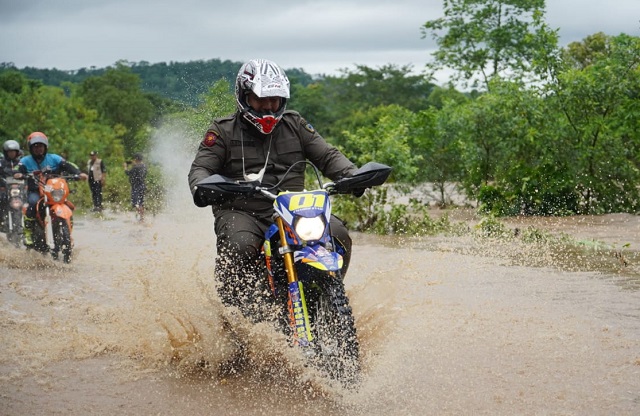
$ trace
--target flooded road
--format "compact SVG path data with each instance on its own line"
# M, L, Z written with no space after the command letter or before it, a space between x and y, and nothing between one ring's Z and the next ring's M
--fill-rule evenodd
M357 391L345 391L324 384L282 347L282 339L265 328L237 326L234 334L225 329L222 310L213 293L214 238L210 211L185 204L138 225L131 214L108 213L104 218L77 218L75 231L76 255L70 266L12 249L2 238L0 246L0 415L282 415L296 413L307 415L640 415L640 292L634 282L640 272L634 252L640 249L640 217L627 215L521 222L512 221L514 227L534 226L571 234L584 241L600 241L622 249L629 261L624 270L566 266L588 260L576 256L558 265L558 257L536 247L469 237L432 237L405 239L355 234L352 266L346 280L362 347L365 380ZM250 361L224 373L218 369L237 358L238 343L248 346Z

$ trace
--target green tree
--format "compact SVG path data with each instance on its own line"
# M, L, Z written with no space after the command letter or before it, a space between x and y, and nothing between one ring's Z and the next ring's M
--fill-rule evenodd
M545 113L543 101L534 90L526 90L521 83L493 80L489 92L481 95L476 99L460 104L450 100L438 114L437 136L452 155L459 154L458 169L449 174L459 178L468 197L477 199L488 210L503 215L512 215L521 213L531 213L546 203L538 193L550 187L540 175L550 179L550 172L556 172L554 156L556 149L549 141L548 121L553 121ZM549 148L554 149L547 154Z
M2 73L0 77L0 85L6 77L11 79L11 86L10 90L0 89L0 100L2 107L0 114L0 122L9 137L19 141L23 147L26 146L26 138L32 131L42 131L50 138L52 151L63 154L71 161L82 166L90 150L99 150L109 154L122 155L122 149L117 140L118 135L116 131L99 120L96 111L86 108L80 100L66 95L63 89L59 87L46 86L28 79L21 75L17 77L9 73Z
M371 121L352 131L343 132L345 138L343 148L346 154L356 165L360 166L368 162L373 161L386 164L393 167L392 178L389 183L396 181L405 182L412 182L418 173L418 163L422 158L421 153L412 148L412 138L415 125L415 114L400 105L393 105L373 107L363 112L362 117ZM350 223L357 229L362 231L371 229L377 220L384 217L384 208L387 202L387 187L382 187L367 191L363 197L359 198L348 197L344 198L337 197L333 200L336 211L341 217Z
M417 142L413 147L420 150L423 157L418 166L418 171L423 175L418 175L417 180L431 182L437 194L436 203L441 206L447 206L450 202L447 196L447 187L458 182L464 177L463 173L460 141L456 134L456 129L452 128L457 122L457 118L461 115L457 108L468 99L452 91L447 94L441 91L437 93L438 97L430 97L430 99L437 100L442 107L439 111L434 107L422 111L417 114L416 127L416 132L413 140Z
M607 37L599 33L586 38L583 42L569 45L564 54L564 70L558 74L556 82L549 85L550 98L549 105L558 113L564 116L563 141L566 145L565 149L573 155L572 163L575 168L576 189L580 194L580 213L594 213L627 211L634 212L640 207L640 193L637 185L640 181L640 71L640 37L634 37L623 34L615 37Z
M371 108L396 104L416 112L428 106L428 98L435 85L422 75L411 74L411 66L398 67L390 64L376 69L361 65L354 70L343 70L341 77L328 76L304 87L300 85L293 85L290 108L300 111L328 141L341 145L344 139L342 131L353 131L371 121L365 114Z
M543 76L542 71L546 70L545 56L557 50L557 30L551 30L544 21L545 7L545 0L443 0L444 17L428 21L422 27L423 38L429 35L436 41L438 48L433 54L434 60L426 66L433 72L445 68L454 69L453 80L462 82L464 86L472 85L476 87L480 81L488 90L492 77L499 76L518 79L534 75Z
M337 117L341 117L336 112L334 107L328 97L326 84L323 82L315 82L305 86L298 84L291 84L291 97L286 108L297 111L313 124L316 129L325 137L327 137L333 123Z
M494 131L499 141L497 148L498 158L492 165L492 175L490 180L473 184L466 183L468 189L473 189L483 211L488 211L500 215L560 215L575 212L578 200L574 187L575 172L571 163L574 155L564 142L561 133L562 117L552 110L543 96L534 88L527 89L519 83L501 82L492 86L492 92L482 97L483 112L498 125Z
M20 73L2 72L0 77L0 124L3 128L5 137L19 141L24 152L28 154L26 146L26 138L32 131L43 131L50 140L49 152L60 154L83 170L90 151L97 150L111 163L120 163L124 160L122 144L117 131L100 120L96 111L85 107L82 101L66 94L63 88L45 85L38 81L28 79ZM78 207L91 206L90 192L84 183L71 184L77 190L72 199ZM118 184L117 175L110 175L109 186L105 191L105 200L111 204L119 204L122 198L117 194Z
M121 135L126 154L130 155L136 152L144 151L147 147L148 129L154 114L154 108L148 97L142 91L140 85L140 79L136 74L132 73L131 69L123 64L119 64L114 68L108 69L104 75L90 77L81 83L77 92L86 106L96 110L101 118L116 129L122 131Z
M367 112L367 117L376 120L368 125L360 127L353 132L344 131L345 140L344 151L358 166L370 161L375 161L394 167L393 176L396 181L410 182L417 176L418 168L418 162L422 159L422 155L414 150L411 145L415 121L415 114L405 108L398 105L391 105L372 108Z

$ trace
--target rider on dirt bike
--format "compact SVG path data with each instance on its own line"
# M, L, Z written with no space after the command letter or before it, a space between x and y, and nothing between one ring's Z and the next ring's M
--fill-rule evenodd
M22 158L18 166L18 172L15 176L17 179L23 177L30 173L37 171L46 171L58 174L65 172L74 175L79 175L80 179L85 180L88 178L87 174L83 173L75 166L57 154L48 153L49 140L45 134L41 132L33 132L28 136L27 141L30 154ZM39 187L35 180L31 176L28 179L28 206L24 220L24 243L27 248L33 245L32 233L35 226L36 206L40 198Z
M6 225L3 221L8 209L8 200L6 192L6 183L5 178L12 176L17 172L18 163L19 163L21 155L21 151L19 143L14 140L6 140L3 145L3 157L0 161L0 222L2 222L2 230L5 231Z
M246 62L238 72L235 87L237 111L232 115L214 120L204 136L191 167L188 178L195 204L202 207L206 205L194 185L215 173L237 180L259 181L265 184L276 184L295 162L309 160L319 168L324 175L333 180L352 175L358 168L336 148L327 143L299 113L286 110L290 84L285 72L273 61L259 59ZM272 222L273 201L259 194L248 198L229 200L221 197L219 204L212 206L215 219L215 231L217 238L216 278L218 282L218 293L223 303L229 306L238 306L244 314L253 317L260 316L266 290L257 265L266 230ZM332 235L348 250L344 257L343 276L348 266L351 242L346 226L336 217L331 218ZM304 189L304 165L298 163L280 186L282 190L299 191Z

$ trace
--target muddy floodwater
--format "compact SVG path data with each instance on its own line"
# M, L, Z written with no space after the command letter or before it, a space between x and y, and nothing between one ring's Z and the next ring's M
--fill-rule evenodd
M577 246L542 246L521 241L466 236L405 238L354 234L354 253L346 284L355 315L362 351L364 378L358 390L344 390L326 383L305 366L270 328L248 326L238 320L230 330L213 290L214 241L210 211L186 205L137 223L131 214L107 212L104 218L78 216L74 232L76 255L69 266L10 247L2 235L0 246L0 415L604 415L640 415L640 260L640 217L626 214L555 219L511 219L508 226L522 231L531 226L553 233L566 233L578 242ZM239 344L248 349L248 361L237 363Z

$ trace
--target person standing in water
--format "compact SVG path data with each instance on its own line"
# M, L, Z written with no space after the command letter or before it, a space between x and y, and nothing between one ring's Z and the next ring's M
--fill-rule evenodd
M146 180L147 170L146 166L143 162L143 156L139 153L135 153L133 161L133 166L131 162L126 162L124 166L125 172L129 179L131 186L131 202L133 207L135 208L140 222L144 222L144 201L146 190Z

